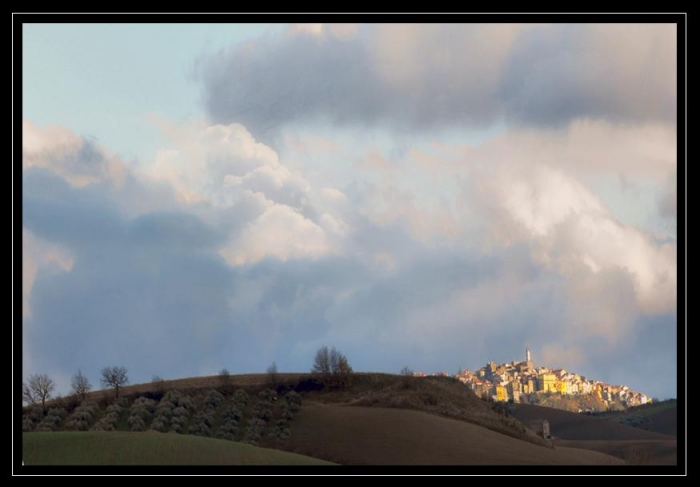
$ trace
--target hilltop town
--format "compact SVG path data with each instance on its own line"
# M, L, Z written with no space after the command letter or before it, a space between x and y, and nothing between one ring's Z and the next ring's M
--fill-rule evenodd
M526 348L525 360L521 362L514 361L498 365L492 362L474 372L467 370L461 370L454 376L474 391L479 397L504 402L543 404L547 399L562 398L573 399L580 406L575 408L579 412L593 410L584 399L592 399L606 409L623 408L641 405L652 401L647 396L624 385L613 385L590 379L562 368L554 369L542 366L538 367L534 366L530 349ZM417 376L427 375L418 371ZM558 407L553 400L551 406ZM570 405L562 408L571 409ZM446 372L438 375L448 375Z

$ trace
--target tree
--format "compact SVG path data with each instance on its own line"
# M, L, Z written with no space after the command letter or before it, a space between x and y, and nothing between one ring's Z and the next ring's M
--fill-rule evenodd
M128 383L127 369L124 367L111 366L113 367L106 367L102 369L102 375L101 382L106 387L114 387L117 399L119 396L119 387Z
M408 366L404 366L401 370L400 373L401 375L406 376L413 376L413 370L411 370Z
M273 361L273 363L267 368L267 372L269 380L273 385L277 385L278 375L278 369L276 364L277 363Z
M50 399L51 395L55 388L55 382L45 374L31 374L27 383L23 383L23 399L33 405L41 402L42 410L44 410L46 400Z
M72 391L75 396L78 396L84 401L88 392L93 388L86 376L83 375L79 368L77 375L73 376L71 384L72 386Z
M219 373L219 380L222 386L223 385L227 385L230 381L230 375L229 371L225 368L223 368Z
M347 386L352 370L346 357L333 347L330 351L325 345L317 351L312 370L312 374L320 376L325 386L332 388L342 388Z

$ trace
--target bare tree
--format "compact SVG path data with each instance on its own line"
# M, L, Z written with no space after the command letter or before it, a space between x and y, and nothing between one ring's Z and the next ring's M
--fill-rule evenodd
M331 374L330 358L330 354L327 346L323 346L317 351L312 368L312 374L319 375L324 383L329 383Z
M44 409L46 400L50 399L51 395L55 388L55 382L45 374L33 374L29 376L27 383L23 383L23 399L29 403L34 404L41 402L42 410Z
M346 387L353 371L347 359L344 355L334 348L329 351L325 345L317 351L312 369L312 373L320 376L325 385L331 388L335 387L340 388Z
M401 369L400 373L401 375L406 376L413 376L413 370L408 367L409 366L405 366Z
M269 380L273 385L276 385L278 380L278 369L276 364L277 363L273 361L273 363L267 368L267 372Z
M93 388L87 377L83 375L79 368L77 375L73 376L71 384L72 386L72 391L74 395L79 396L81 400L85 400L88 392Z
M230 380L230 372L225 368L223 368L219 373L219 380L221 384L225 386L225 385L229 384Z
M101 382L106 387L114 387L117 399L119 396L119 388L128 382L127 369L124 367L111 366L113 367L106 367L102 369L102 375Z

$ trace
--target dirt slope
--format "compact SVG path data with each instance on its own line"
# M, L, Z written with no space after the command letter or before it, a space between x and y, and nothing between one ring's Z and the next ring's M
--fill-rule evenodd
M677 465L677 442L674 438L670 440L559 440L555 442L558 446L587 449L609 454L625 460L628 464L645 465Z
M548 448L513 438L479 426L414 410L318 404L305 404L292 426L291 449L296 452L343 464L356 465L456 465L541 464L564 465L623 464L620 459L594 451L569 448Z
M675 438L657 433L640 429L599 418L546 407L523 404L517 404L512 407L511 414L524 423L536 419L548 419L550 426L550 431L553 437L565 440L670 440Z

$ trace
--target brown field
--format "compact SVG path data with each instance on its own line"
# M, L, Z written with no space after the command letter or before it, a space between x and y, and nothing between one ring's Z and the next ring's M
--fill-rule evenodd
M517 404L512 407L511 414L524 423L536 419L545 419L549 421L551 435L559 439L568 440L669 440L676 439L665 435L628 426L592 416L539 406L523 404Z
M631 464L650 465L677 465L677 442L675 437L633 427L596 417L533 405L517 404L512 409L512 415L524 422L534 419L547 419L550 424L550 432L556 438L555 445L588 449L618 457ZM676 418L668 413L669 423Z
M624 459L628 464L645 465L677 465L677 443L676 439L670 439L668 440L557 440L555 443L557 446L579 448L597 451L618 457Z
M671 436L677 436L677 407L673 407L648 416L650 420L649 429L651 431Z
M593 451L567 447L550 448L536 445L466 422L437 416L425 412L403 409L334 405L315 403L306 403L293 423L290 449L295 452L345 465L531 465L596 465L624 464L619 458Z

